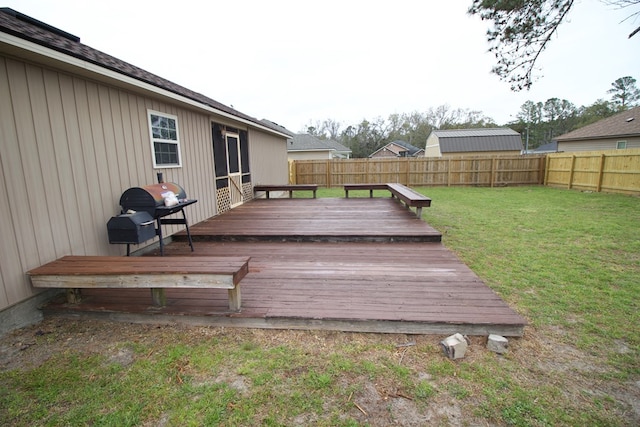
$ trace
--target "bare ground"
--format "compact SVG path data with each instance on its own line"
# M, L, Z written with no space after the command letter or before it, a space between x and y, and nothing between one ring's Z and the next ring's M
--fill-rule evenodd
M374 349L367 355L374 363L378 358L375 352L393 350L393 357L421 380L431 384L435 392L426 406L415 402L406 391L399 389L396 384L379 384L366 377L341 379L346 385L356 382L360 385L347 402L345 415L372 426L417 426L432 425L465 426L501 425L494 420L490 421L478 414L475 396L482 396L481 383L464 400L451 395L451 377L436 378L425 372L424 354L415 350L421 346L430 348L432 354L445 358L437 353L438 343L444 337L348 333L315 331L237 329L169 324L164 325L121 323L91 319L74 319L51 317L36 325L17 330L0 338L0 370L28 369L45 363L54 355L71 351L87 354L101 354L113 362L126 366L136 361L135 353L122 344L133 342L155 346L171 343L197 344L207 337L218 335L232 335L240 342L252 342L259 346L267 347L284 344L302 349L309 354L334 352L347 343L358 343ZM526 387L535 388L551 384L562 390L565 402L572 402L577 409L591 405L594 397L602 397L614 402L609 408L614 424L634 426L640 425L640 380L622 381L607 381L600 379L612 369L592 356L567 343L563 330L550 328L542 333L528 326L523 338L510 340L508 360L521 368L518 372L510 374ZM194 378L200 382L224 382L241 393L251 393L251 383L232 369L223 370L214 378ZM465 363L481 363L489 354L485 347L486 337L472 337ZM294 426L314 425L314 414L306 414L292 421ZM624 342L619 342L616 351L623 353L629 350ZM155 420L152 425L164 425L168 422L164 419ZM416 343L410 346L402 346L406 342ZM502 356L494 355L499 360L506 360ZM326 401L329 407L337 402Z

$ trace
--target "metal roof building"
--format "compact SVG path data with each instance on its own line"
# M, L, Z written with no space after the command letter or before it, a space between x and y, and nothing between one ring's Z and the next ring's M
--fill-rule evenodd
M440 157L450 155L471 155L494 154L520 154L523 150L521 135L517 132L509 128L478 128L472 129L433 130L427 139L425 154L426 157Z

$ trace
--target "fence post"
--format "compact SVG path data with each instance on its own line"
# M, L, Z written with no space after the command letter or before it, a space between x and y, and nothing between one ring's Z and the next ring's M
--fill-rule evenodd
M571 162L569 178L568 185L568 189L570 189L572 188L572 184L574 173L575 163L576 159L576 155L572 155L571 158Z
M406 186L410 186L410 161L413 159L407 158L405 169L405 174Z
M495 157L493 158L492 158L490 174L490 188L492 188L494 187L495 175L495 171L497 159Z
M546 163L544 181L544 185L547 186L548 184L548 178L551 165L551 155L547 155L546 158Z
M331 188L331 181L330 164L330 160L326 160L326 186L327 188Z
M604 152L600 157L600 162L598 174L598 179L596 191L601 192L603 176L604 172L605 156Z
M448 187L451 186L451 159L449 156L447 163L447 185Z

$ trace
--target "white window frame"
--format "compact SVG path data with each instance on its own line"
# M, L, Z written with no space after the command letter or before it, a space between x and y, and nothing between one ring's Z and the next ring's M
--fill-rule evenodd
M148 114L148 120L151 149L153 163L153 167L157 169L176 168L182 167L182 159L180 147L180 135L178 121L178 117L167 113L151 110L147 110ZM166 139L159 137L154 137L152 122L152 115L173 120L175 123L175 139L172 138ZM177 163L162 163L158 164L156 160L156 154L155 143L172 144L176 145L178 161Z
M616 145L616 149L626 149L627 147L627 141L625 140L619 140L621 141L617 141Z

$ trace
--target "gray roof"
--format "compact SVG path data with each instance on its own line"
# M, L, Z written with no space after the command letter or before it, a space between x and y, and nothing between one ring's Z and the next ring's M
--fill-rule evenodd
M275 131L282 132L277 128L261 122L257 119L240 112L203 95L188 89L107 54L80 43L80 38L9 8L0 8L0 31L45 47L99 66L179 95L244 120L252 122Z
M288 146L288 151L327 151L350 152L352 151L348 148L334 140L323 140L309 134L294 134L291 142Z
M548 152L557 152L558 150L558 142L556 141L552 141L552 142L542 145L533 150L533 152L541 153Z
M441 153L491 151L522 151L522 140L519 133L509 128L478 128L472 129L436 130L431 132L438 137Z
M559 136L554 139L558 141L564 141L588 139L611 138L634 136L640 135L640 106L628 110L617 114Z

